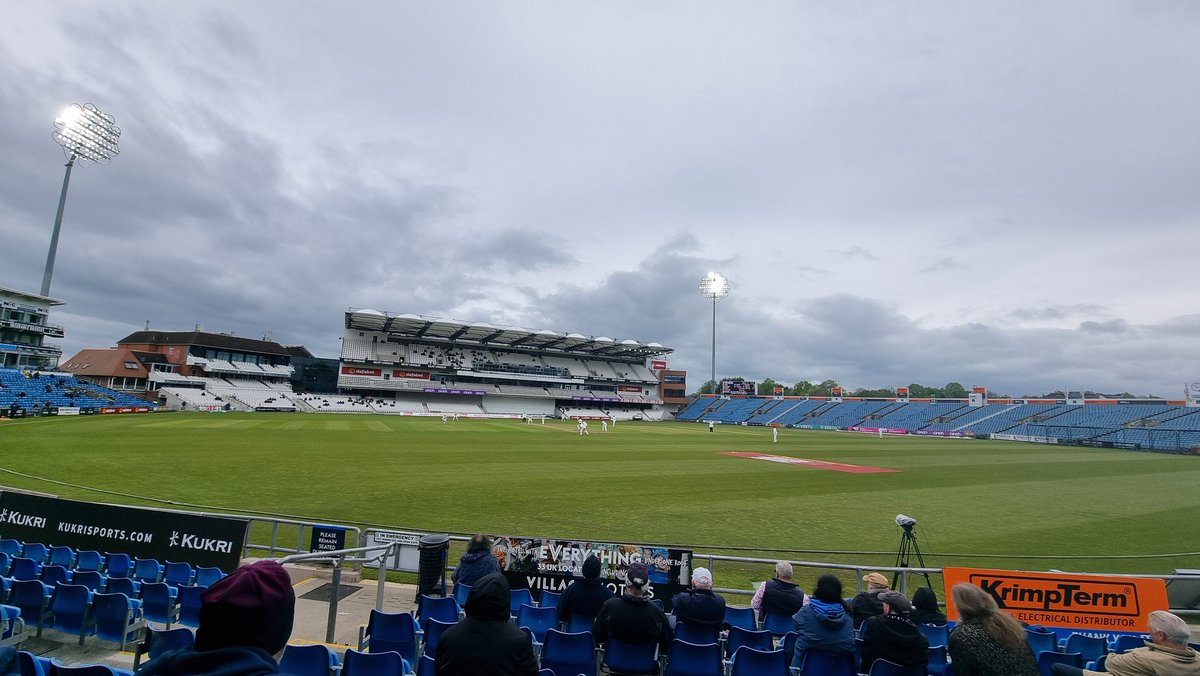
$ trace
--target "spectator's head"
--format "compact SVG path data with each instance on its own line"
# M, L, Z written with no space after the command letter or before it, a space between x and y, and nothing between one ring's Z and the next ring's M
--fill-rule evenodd
M912 606L909 600L905 595L898 591L892 590L887 590L879 593L879 598L883 603L885 613L892 613L906 616L912 611Z
M978 623L991 636L999 642L1013 648L1017 648L1026 642L1024 629L1016 619L1000 610L995 600L990 594L974 584L960 583L952 587L951 596L962 622Z
M889 586L889 582L885 576L878 572L872 572L863 576L862 580L867 584L869 590L878 590L887 589Z
M1150 613L1148 622L1150 630L1150 642L1176 648L1184 648L1190 639L1190 630L1186 622L1175 614L1161 610L1155 610Z
M491 550L491 540L485 534L475 534L468 543L467 548L467 552L479 552Z
M912 599L912 604L914 608L924 611L938 611L938 600L934 591L929 587L920 587L914 593Z
M840 603L842 599L843 588L840 579L834 575L830 574L826 574L821 576L818 580L812 596L823 603Z
M707 589L711 590L713 586L712 573L706 568L700 567L693 570L691 577L691 583L694 588L701 589Z
M499 573L492 573L477 580L470 590L463 608L466 615L480 619L487 620L508 621L510 614L510 586L503 574Z
M601 572L601 563L599 559L596 555L592 554L586 558L582 566L582 571L584 579L598 579Z
M793 575L793 568L789 561L778 561L775 566L776 578L783 580L791 580Z
M649 580L648 568L644 563L638 562L634 562L629 565L626 571L626 587L630 594L641 595Z
M290 577L281 565L273 561L264 560L241 567L212 585L202 593L195 647L199 651L238 646L258 647L274 655L281 653L290 637L294 620L295 596Z

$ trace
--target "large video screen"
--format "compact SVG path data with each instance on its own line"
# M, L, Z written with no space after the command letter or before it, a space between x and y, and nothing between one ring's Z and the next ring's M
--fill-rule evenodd
M723 380L720 385L721 395L754 395L757 391L757 385L754 381L740 380Z

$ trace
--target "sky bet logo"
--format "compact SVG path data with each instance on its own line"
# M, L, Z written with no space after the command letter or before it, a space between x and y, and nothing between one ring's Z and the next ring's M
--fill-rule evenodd
M35 528L45 528L47 520L46 517L35 516L24 514L20 512L4 508L0 510L0 524L5 524Z
M1140 614L1136 588L1125 582L1112 582L1071 578L999 576L978 575L971 580L991 595L1000 608L1012 610L1031 610L1136 616Z
M169 547L189 549L208 552L231 553L233 544L231 541L213 538L205 538L192 534L182 534L177 531L172 531L169 542Z

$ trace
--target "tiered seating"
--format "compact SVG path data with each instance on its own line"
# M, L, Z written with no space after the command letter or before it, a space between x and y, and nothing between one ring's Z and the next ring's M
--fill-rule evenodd
M1060 412L1065 407L1054 404L1024 404L1015 406L1009 406L999 414L970 425L969 429L977 433L989 434L1002 432L1023 423L1040 422L1047 419Z
M932 403L915 403L899 406L887 411L880 417L869 420L865 420L860 424L876 427L883 427L901 429L919 429L925 426L935 418L952 414L959 409L967 408L966 404L955 402L934 402Z
M566 369L572 377L580 378L592 375L582 360L555 356L543 356L543 360L547 366L557 367Z
M798 426L815 425L844 428L857 423L869 415L888 406L890 402L856 401L844 401L832 407L820 411L820 415L803 420Z
M0 369L0 408L7 409L15 402L20 408L31 410L46 406L92 408L118 406L142 406L153 405L143 399L80 380L68 374L23 371L18 369Z
M371 340L365 337L347 335L343 337L341 359L349 361L373 361L375 357L375 345Z

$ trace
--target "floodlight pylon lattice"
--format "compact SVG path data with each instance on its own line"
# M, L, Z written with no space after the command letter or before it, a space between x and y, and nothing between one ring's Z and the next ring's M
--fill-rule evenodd
M41 295L45 296L49 294L61 225L71 172L76 160L98 164L107 163L119 153L119 142L121 131L115 124L115 117L97 109L94 104L73 104L54 120L53 138L62 147L67 160L65 173L41 287Z
M701 295L712 300L712 336L711 377L710 381L716 395L717 385L715 373L716 338L716 307L717 301L728 296L731 288L730 282L724 274L717 272L710 272L701 279L699 286Z

